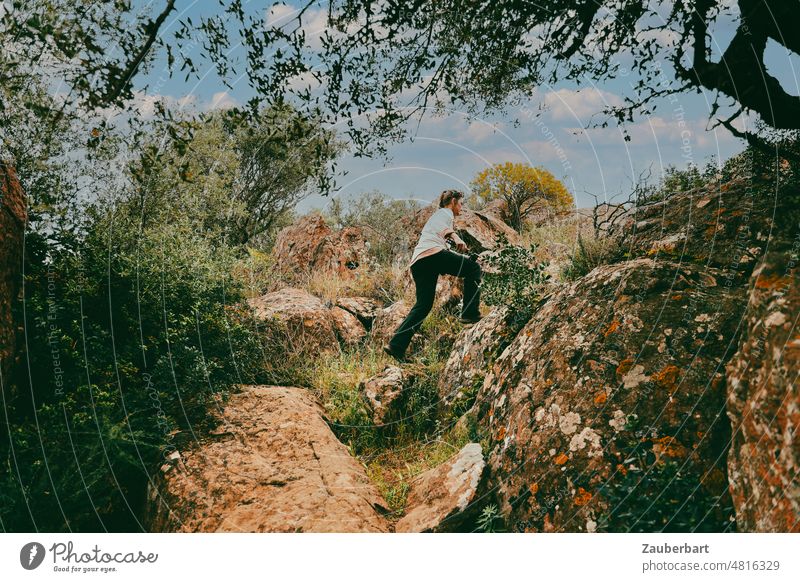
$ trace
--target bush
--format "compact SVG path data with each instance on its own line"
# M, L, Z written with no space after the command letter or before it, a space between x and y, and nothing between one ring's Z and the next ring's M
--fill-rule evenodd
M488 504L482 510L476 521L476 531L483 533L499 533L505 531L503 518L496 504Z
M498 249L487 257L481 287L482 293L481 300L488 305L501 305L508 306L513 314L518 314L522 320L527 320L540 296L540 292L549 277L544 271L547 266L546 262L537 262L535 258L535 246L528 248L510 244L505 236L501 234L497 237Z
M195 438L212 423L211 412L238 383L290 381L284 369L267 370L261 363L272 358L249 329L250 311L241 301L243 291L228 275L234 257L231 249L213 243L178 223L140 233L123 218L95 210L86 237L49 239L33 236L26 258L26 310L15 317L26 322L28 374L18 379L19 394L33 394L33 399L5 403L10 416L9 440L0 444L5 473L0 517L5 530L86 531L138 531L146 486L168 455L185 442Z
M396 200L378 191L375 191L343 200L339 198L333 200L325 217L327 222L337 228L356 226L362 229L369 245L371 257L383 265L388 265L401 256L407 256L415 241L414 234L409 228L408 219L421 206L414 200Z
M578 240L578 246L570 261L564 268L562 272L562 277L567 280L574 280L586 275L598 266L616 262L624 258L624 250L617 239L611 237L584 239L579 233Z

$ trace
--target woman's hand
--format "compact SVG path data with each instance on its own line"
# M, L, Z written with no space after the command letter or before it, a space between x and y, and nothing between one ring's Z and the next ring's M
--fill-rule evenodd
M455 247L458 252L463 253L467 251L467 246L464 241L454 234L452 237Z

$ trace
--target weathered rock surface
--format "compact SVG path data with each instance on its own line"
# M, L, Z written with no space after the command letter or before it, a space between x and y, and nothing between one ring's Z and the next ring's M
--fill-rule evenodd
M289 334L289 339L297 349L310 351L334 349L338 347L337 337L335 332L331 310L317 297L301 289L288 287L247 301L254 310L256 318L266 319L275 317L286 323Z
M633 256L645 256L707 265L725 270L725 280L720 283L730 285L745 285L764 248L771 229L774 202L747 179L741 178L717 186L673 194L666 201L635 209L627 213L612 232L623 236L625 249Z
M437 282L435 301L435 306L455 314L460 313L461 307L463 300L463 279L449 275L440 275Z
M146 522L151 532L388 532L387 521L375 510L384 503L368 479L363 468L333 434L324 420L322 409L309 391L301 388L270 386L248 386L230 398L221 415L219 428L195 449L182 452L181 459L173 466L165 465L157 482L157 489L150 489Z
M341 275L346 275L358 269L367 259L367 241L362 231L356 227L348 227L334 232L319 214L310 214L280 231L276 239L275 254L279 268L283 273L304 272L310 270L335 272Z
M503 234L511 244L519 244L519 237L515 230L505 223L488 214L466 210L453 221L455 228L470 250L477 253L497 247L496 241L497 235Z
M373 322L379 311L383 306L380 302L374 299L366 297L344 297L337 299L336 305L346 310L356 316L361 322L367 330L371 329Z
M718 529L727 524L725 510L728 506L725 457L730 430L724 415L725 381L722 366L730 355L730 340L746 306L743 296L723 286L724 271L641 258L627 262L602 266L549 298L496 360L477 397L474 411L480 423L489 429L492 444L488 456L492 485L510 526L520 531L593 531L609 512L607 495L629 470L652 468L631 466L630 450L649 450L656 463L679 459L684 476L721 501L705 517Z
M404 401L404 388L409 379L404 373L403 369L397 366L387 366L382 372L361 382L359 389L372 413L373 421L376 425L383 425L394 420L399 419L402 412L402 405Z
M512 331L506 318L508 312L508 308L495 308L475 325L463 329L456 338L450 355L440 375L438 385L441 414L458 416L473 405L478 390L481 386L491 363L513 339Z
M411 481L405 516L396 525L395 532L443 532L458 531L467 520L469 515L474 515L478 509L475 504L479 497L486 467L480 444L470 443L463 447L459 453L446 462L417 476Z
M25 227L27 220L27 211L25 197L14 168L0 162L0 372L8 385L11 369L16 355L16 326L12 317L12 306L16 303L22 281L22 257Z
M728 415L731 421L733 436L728 462L730 486L740 531L756 532L800 532L800 391L797 384L800 371L800 337L797 330L797 320L800 313L800 277L798 273L800 242L793 248L779 242L778 247L768 252L753 273L750 288L750 300L744 320L744 330L738 352L727 365L728 385Z
M371 332L373 337L379 341L388 341L397 328L409 313L411 306L400 300L385 308L379 310L373 323Z
M334 327L340 340L343 344L352 346L358 344L366 335L366 330L364 326L355 315L340 307L334 306L330 311Z
M481 213L488 215L500 221L508 223L506 219L507 217L508 207L504 199L500 198L492 201L487 204L480 209Z

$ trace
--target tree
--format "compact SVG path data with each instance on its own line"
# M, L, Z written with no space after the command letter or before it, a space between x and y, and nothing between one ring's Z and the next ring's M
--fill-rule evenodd
M335 228L354 227L361 228L370 246L370 254L380 262L389 264L399 256L407 254L415 243L417 234L408 228L408 217L420 209L420 204L414 200L396 200L377 190L345 198L337 197L332 200L325 215L326 220Z
M62 103L51 107L41 102L31 102L29 106L43 113L50 111L67 112L74 106L86 110L122 103L133 96L133 82L140 71L150 62L159 47L172 52L170 44L165 42L163 31L168 17L175 9L175 0L169 0L150 14L150 6L133 6L130 2L119 0L112 2L65 0L16 0L3 3L0 12L0 86L4 89L0 107L5 108L18 92L24 91L31 77L44 74L52 79L60 78L68 89L62 93ZM184 58L183 66L190 66Z
M509 98L529 96L534 88L561 81L585 83L587 79L604 81L633 70L634 90L622 106L608 108L609 119L630 120L635 112L651 112L657 99L682 92L707 89L716 93L711 116L716 115L724 98L730 98L737 111L717 121L745 137L755 137L753 133L741 134L732 125L733 120L747 110L758 114L768 127L764 130L800 130L800 97L788 93L763 63L768 40L800 53L798 36L781 28L794 21L800 7L798 0L676 0L670 3L647 0L545 0L538 2L441 0L436 2L387 0L342 0L329 3L328 28L322 35L322 54L292 63L297 70L309 71L326 88L321 100L340 115L346 110L352 120L365 117L372 122L371 129L393 138L405 119L444 106L477 111L501 109ZM710 30L713 23L728 18L738 19L735 35L719 60L712 60ZM305 3L298 11L296 31L288 35L295 54L301 54L306 39L300 18L315 2ZM369 145L356 125L354 142L366 149Z
M479 172L472 184L473 194L472 204L484 205L494 200L503 199L506 205L506 220L516 231L521 232L527 218L537 210L547 208L557 211L566 210L574 207L573 197L562 183L548 171L540 167L532 167L526 164L507 162L502 164L498 164Z
M232 242L243 244L260 235L273 230L280 220L310 193L309 187L312 177L325 171L325 166L343 150L343 144L336 141L334 132L322 127L317 118L302 118L291 108L285 106L273 109L252 126L240 127L233 132L234 145L239 165L239 170L233 185L233 197L246 211L238 218L233 233Z
M280 48L273 52L274 44L284 42L285 34L278 29L263 28L264 11L259 7L248 6L241 0L223 0L208 6L203 16L193 18L177 10L175 0L147 3L133 3L128 0L16 0L0 3L0 159L20 167L9 133L16 129L35 135L47 135L53 126L69 123L79 147L93 149L110 136L122 134L134 153L153 130L150 121L138 114L141 102L155 103L155 118L160 121L164 140L184 149L192 133L178 130L174 112L158 94L148 94L142 76L160 66L159 85L178 73L201 81L213 70L222 86L231 88L233 82L249 85L251 96L244 106L236 104L225 112L229 119L256 125L265 122L260 115L284 108L287 82ZM332 186L328 167L311 164L320 187L327 190ZM304 127L301 117L317 128L313 111L295 113L292 130L295 134ZM331 148L331 144L319 145L320 133L307 137L314 148ZM47 90L36 93L29 89L40 81ZM20 180L27 189L28 176L20 170ZM18 119L28 119L26 126L14 124Z
M141 220L141 229L155 222L167 222L179 211L198 230L216 237L223 237L232 245L244 245L270 232L282 218L310 193L310 178L338 152L341 146L333 140L332 132L326 130L313 120L300 118L288 106L262 113L258 122L252 125L229 120L224 112L214 112L197 120L190 119L191 135L184 148L175 144L163 149L159 131L152 134L132 168L135 185L129 200L130 207Z

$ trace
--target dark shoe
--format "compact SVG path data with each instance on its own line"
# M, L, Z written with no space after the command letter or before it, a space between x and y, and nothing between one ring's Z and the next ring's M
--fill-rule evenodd
M459 318L460 323L467 325L471 325L476 323L480 321L483 317L479 315L478 316L468 317L463 317L463 316Z
M407 360L404 354L398 354L393 351L388 345L384 345L382 349L386 354L390 356L398 362L401 363L406 363Z

